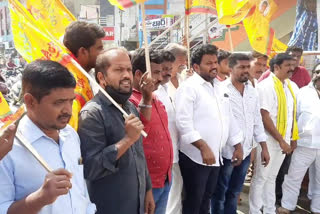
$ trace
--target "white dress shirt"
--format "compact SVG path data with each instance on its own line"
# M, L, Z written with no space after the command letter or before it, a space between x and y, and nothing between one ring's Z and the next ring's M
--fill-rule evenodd
M298 146L308 147L309 148L320 149L320 99L312 82L308 83L310 84L300 89L297 98L297 116L299 132L300 139L298 141Z
M219 160L222 160L221 152L223 147L228 143L230 146L234 146L242 141L242 133L237 124L232 112L229 96L226 92L227 88L217 83L217 80L214 81L214 86L210 83L206 81L195 72L191 77L181 84L177 91L175 100L176 106L176 121L180 136L180 151L182 152L195 162L204 165L203 160L199 149L191 144L201 139L202 139L206 142L213 152L217 163L211 166L220 166Z
M266 137L260 111L259 97L257 91L253 88L251 84L247 83L244 84L244 91L242 96L240 92L235 88L230 79L227 79L226 85L229 90L230 101L234 117L240 126L243 133L244 139L242 142L244 157L245 159L251 152L251 151L255 146L253 142L253 138L258 143L266 141ZM234 151L234 147L227 145L223 149L223 154L222 152L224 158L231 159Z
M168 91L169 83L162 85L160 85L155 93L158 98L164 105L165 106L168 117L168 126L173 146L173 155L174 155L173 159L173 163L178 163L179 160L178 155L178 147L179 149L178 142L178 131L176 125L176 115L175 108L172 95L170 95ZM169 82L172 84L170 81Z
M95 205L90 202L83 174L83 165L79 165L79 160L81 156L80 147L80 141L78 135L73 128L68 125L59 132L59 144L44 134L26 115L20 122L17 132L20 132L53 169L64 168L73 174L71 181L72 186L68 194L59 196L55 202L42 208L38 214L56 214L60 213L73 214L93 214L97 211ZM8 208L16 201L20 200L39 189L43 183L47 172L41 164L15 139L12 151L0 162L0 214L7 213Z
M278 105L278 100L275 89L273 77L276 76L271 72L270 76L265 79L258 84L257 87L259 95L261 109L263 109L269 112L269 115L273 122L276 127L277 123ZM289 89L286 80L284 84L284 89L286 97L287 109L287 125L286 132L284 140L290 145L290 141L292 133L294 102L292 95ZM270 142L270 146L274 146L278 147L279 145L278 143L271 135L266 129L267 138L267 142ZM294 82L290 81L293 91L296 94L299 89L297 85Z

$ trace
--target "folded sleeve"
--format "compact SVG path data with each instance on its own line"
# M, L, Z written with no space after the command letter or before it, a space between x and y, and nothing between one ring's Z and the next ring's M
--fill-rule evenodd
M101 114L98 109L93 108L89 111L85 110L80 113L78 133L81 141L81 151L83 159L84 167L84 175L86 179L91 180L95 180L117 172L119 170L117 166L118 165L117 156L118 152L116 147L114 144L110 145L107 144L105 136L106 136L103 122L104 120Z
M178 130L180 134L180 138L182 143L189 144L193 143L201 139L201 135L200 134L194 127L193 118L194 120L194 114L193 116L195 102L196 98L196 94L195 89L189 86L185 85L184 85L177 89L175 98L176 112L176 123Z
M276 101L276 97L274 96L274 92L271 84L269 84L269 80L264 80L264 82L261 82L257 87L259 96L260 108L269 112L270 112L274 104L275 106Z

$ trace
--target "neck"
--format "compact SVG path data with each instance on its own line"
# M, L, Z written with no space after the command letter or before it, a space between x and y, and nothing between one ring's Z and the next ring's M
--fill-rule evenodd
M280 77L278 77L280 76L276 74L276 76L283 84L285 80L285 79Z
M59 130L55 129L48 129L44 127L33 118L29 113L28 116L33 123L43 132L46 134L44 135L46 135L54 140L55 140L56 143L59 143Z
M140 87L138 83L134 81L133 82L133 88L138 91L140 91Z
M255 83L254 78L249 75L249 79L248 82L249 80L252 84L254 88L255 87Z
M175 88L178 88L179 87L179 83L178 80L177 75L173 75L175 76L172 76L170 80L172 84L173 84Z
M221 78L219 79L225 80L227 75L224 74L219 72L217 75Z
M242 83L233 79L231 81L234 87L239 91L241 95L243 95L244 89L244 83Z

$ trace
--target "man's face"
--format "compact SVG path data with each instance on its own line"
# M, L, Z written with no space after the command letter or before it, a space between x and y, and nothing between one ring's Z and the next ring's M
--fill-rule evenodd
M197 73L204 79L209 82L210 82L216 77L217 73L218 62L217 57L216 55L212 55L206 54L202 56L202 57L200 65L194 64L194 68Z
M96 64L96 60L98 55L103 51L103 46L102 39L97 39L94 45L89 48L88 51L88 66L86 66L90 69L94 68Z
M176 58L173 64L172 65L173 69L172 72L174 76L177 73L181 73L187 66L187 56L181 55L180 56L176 56Z
M162 70L161 74L163 79L161 83L161 84L165 84L169 82L171 78L172 73L173 65L172 66L173 63L169 61L164 61L162 64Z
M31 111L36 124L42 129L49 130L59 130L65 128L69 121L71 117L72 113L72 105L75 98L74 88L57 88L51 90L50 94L43 97L39 102L33 97L33 105L27 110Z
M157 90L159 86L163 80L162 73L162 64L158 64L151 62L151 70L152 78L154 82L155 88L154 90Z
M315 82L314 84L316 89L320 91L320 78L318 78Z
M120 50L113 50L109 52L109 59L110 65L107 69L104 77L107 85L111 86L111 87L120 92L124 93L128 93L132 91L133 76L132 71L132 66L128 54Z
M238 60L236 65L232 68L232 79L241 83L243 83L247 82L249 78L250 62L249 60Z
M250 72L249 70L251 78L259 79L264 72L266 71L267 67L267 59L263 58L265 57L262 57L258 58L254 58L254 60L252 60L250 64L251 65Z
M228 58L227 58L223 60L218 65L217 69L218 73L220 73L227 76L230 76L231 69L229 68L228 63Z
M302 53L295 51L291 52L289 52L289 55L293 57L295 62L294 63L295 68L299 66L301 60L302 54Z
M295 66L294 68L295 61L293 60L284 60L282 64L280 66L276 65L274 65L275 69L275 72L278 77L279 78L285 80L283 79L291 78L292 75L294 71Z

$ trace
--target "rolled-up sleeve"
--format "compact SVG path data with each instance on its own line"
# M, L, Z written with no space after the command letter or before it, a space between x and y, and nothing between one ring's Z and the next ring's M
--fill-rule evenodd
M78 134L79 134L81 142L81 151L83 159L84 165L84 175L86 179L90 180L94 180L99 179L105 176L110 174L115 173L119 170L117 167L117 156L118 152L115 145L107 145L105 136L105 130L103 122L104 120L100 113L97 109L92 109L89 111L83 111L80 113Z
M180 134L181 140L182 143L189 144L193 143L201 139L201 137L200 133L196 130L195 130L193 121L194 103L196 98L196 94L193 88L191 87L186 86L182 86L177 90L175 98L176 112L176 123L178 130Z
M14 203L15 199L15 189L14 182L13 167L10 159L8 155L1 161L0 162L0 213L7 213L8 210L10 206Z
M256 106L254 118L254 131L253 129L254 139L257 144L258 143L265 142L267 137L265 133L260 110L260 103L258 99L258 103L257 101Z
M267 111L270 113L273 106L275 102L274 95L272 89L272 87L266 87L267 85L263 82L259 84L258 83L257 90L258 88L259 97L260 109L262 109ZM266 79L265 81L267 81Z

